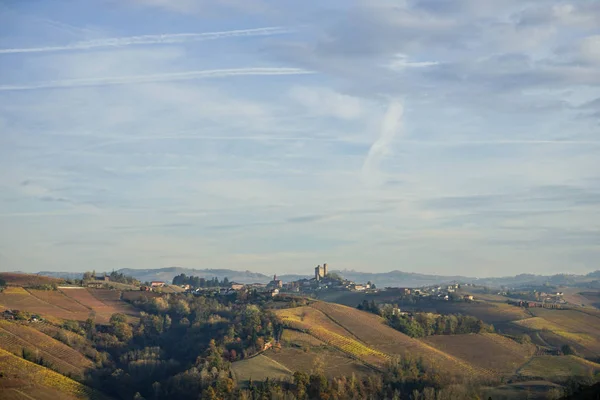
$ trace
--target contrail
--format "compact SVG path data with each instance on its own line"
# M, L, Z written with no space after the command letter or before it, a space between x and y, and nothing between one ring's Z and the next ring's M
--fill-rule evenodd
M373 177L373 172L377 172L377 169L382 158L400 129L404 110L402 103L398 101L392 101L389 106L384 116L382 124L380 137L375 141L371 147L363 164L363 177L368 180Z
M218 78L236 76L290 75L312 74L312 71L296 68L267 67L265 68L248 68L226 69L201 70L171 73L130 76L116 77L107 77L80 79L50 81L21 85L8 85L0 86L0 91L20 91L25 90L48 89L69 88L99 86L108 86L160 82L185 80Z
M0 54L51 52L85 50L98 48L121 47L139 45L164 44L184 43L235 37L268 36L272 35L290 33L292 30L282 27L264 27L260 28L214 32L168 34L133 36L102 39L76 42L71 44L60 46L53 46L26 48L18 48L0 49Z

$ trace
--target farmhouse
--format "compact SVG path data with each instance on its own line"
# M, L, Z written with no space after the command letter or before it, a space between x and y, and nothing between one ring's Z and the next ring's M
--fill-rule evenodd
M152 281L151 283L151 287L163 287L167 284L163 281Z
M244 284L236 283L232 282L230 286L231 289L234 290L242 290L245 286Z

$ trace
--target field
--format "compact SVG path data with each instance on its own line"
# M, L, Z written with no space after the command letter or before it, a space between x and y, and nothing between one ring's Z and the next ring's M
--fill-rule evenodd
M128 303L121 300L122 293L121 291L104 289L88 289L89 293L104 304L112 308L113 313L117 312L122 313L131 317L136 321L139 316L139 311L134 307Z
M5 280L8 286L28 287L49 284L59 284L65 281L62 279L55 278L31 274L24 274L5 272L0 272L0 278Z
M513 400L517 399L538 400L558 399L562 397L563 389L561 386L547 381L530 381L528 382L522 382L505 385L494 388L484 389L483 394L483 398L491 398L495 400Z
M2 367L2 377L0 377L0 398L5 399L32 399L47 400L64 399L68 400L77 399L86 399L103 400L107 398L103 395L71 379L49 369L25 360L10 353L0 348L0 364Z
M27 349L51 364L58 372L76 377L82 377L85 369L93 367L93 363L79 352L51 337L37 330L21 324L0 320L0 348L10 352L20 357L23 355L23 349Z
M362 342L367 343L375 349L391 356L421 358L431 366L439 370L455 371L459 374L464 374L476 377L489 377L493 375L491 371L472 366L449 354L441 351L421 341L411 338L384 324L384 320L376 315L348 307L331 303L315 302L312 307L317 308L337 323L343 326Z
M356 358L368 364L382 367L391 358L386 354L378 351L362 343L355 338L342 326L334 322L323 313L309 306L290 309L278 310L277 314L282 320L287 327L305 332L351 356Z
M85 320L89 314L89 310L86 312L73 312L50 303L36 297L25 289L18 287L9 287L0 294L0 304L3 308L20 310L42 315L45 318L52 318L81 320Z
M17 287L9 287L0 293L0 304L1 308L21 310L40 315L47 319L64 319L82 321L95 314L96 323L107 324L111 315L115 313L123 313L131 317L134 322L140 314L134 307L120 299L120 292L110 290L78 288L64 288L57 291L28 289Z
M469 334L465 335L452 335L432 336L423 340L438 349L479 367L491 370L499 374L507 375L511 375L522 365L529 361L536 349L534 345L522 345L512 340L496 334Z
M554 381L564 381L573 376L590 376L600 372L600 365L574 356L537 356L520 368L519 373L521 376L534 378L541 377Z
M232 364L232 370L237 381L243 385L247 384L250 379L254 380L277 379L287 379L291 378L293 372L277 362L263 355L258 355L254 357L236 362Z
M415 359L422 358L427 364L436 369L441 370L454 371L450 374L466 375L476 378L489 378L495 376L492 372L469 364L428 344L409 337L384 324L382 319L376 315L341 305L322 302L315 302L308 306L276 311L288 328L299 330L309 334L352 357L363 362L368 365L381 368L394 357L407 357Z
M514 322L517 325L536 332L550 345L555 347L559 347L563 344L571 344L580 351L585 356L592 357L596 357L600 355L600 318L593 313L581 310L555 310L536 308L530 310L534 317Z

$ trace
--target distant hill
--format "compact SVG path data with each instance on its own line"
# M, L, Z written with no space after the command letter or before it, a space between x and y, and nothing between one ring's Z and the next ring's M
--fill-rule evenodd
M196 269L176 267L168 267L170 268L150 269L121 269L116 271L125 275L132 276L143 282L157 280L162 281L171 282L174 277L181 274L191 275L208 279L217 278L221 280L226 277L230 281L242 283L268 283L273 277L249 271L238 271L227 269Z
M563 285L568 286L595 287L600 288L600 270L584 275L557 274L549 276L545 275L523 274L515 276L487 278L478 278L455 275L450 276L440 275L434 275L406 272L397 270L379 273L364 272L352 270L335 270L334 272L352 281L365 283L370 281L379 287L416 287L454 282L471 283L484 286L497 287L504 286L508 287L539 286L546 284L557 286ZM228 269L200 269L173 267L155 269L119 269L118 272L137 278L142 282L156 280L171 282L173 277L182 273L205 278L217 278L222 279L226 277L231 281L242 283L268 283L273 276L250 271L240 271ZM66 279L81 279L83 272L57 272L44 271L37 273L40 275ZM313 273L304 275L294 274L278 275L278 278L285 282L306 278L313 278Z

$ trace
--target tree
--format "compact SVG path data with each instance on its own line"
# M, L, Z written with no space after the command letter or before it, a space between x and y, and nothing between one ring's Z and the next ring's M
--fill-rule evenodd
M563 344L565 345L561 346L561 352L565 355L576 355L576 353L574 349L571 345L567 344Z

